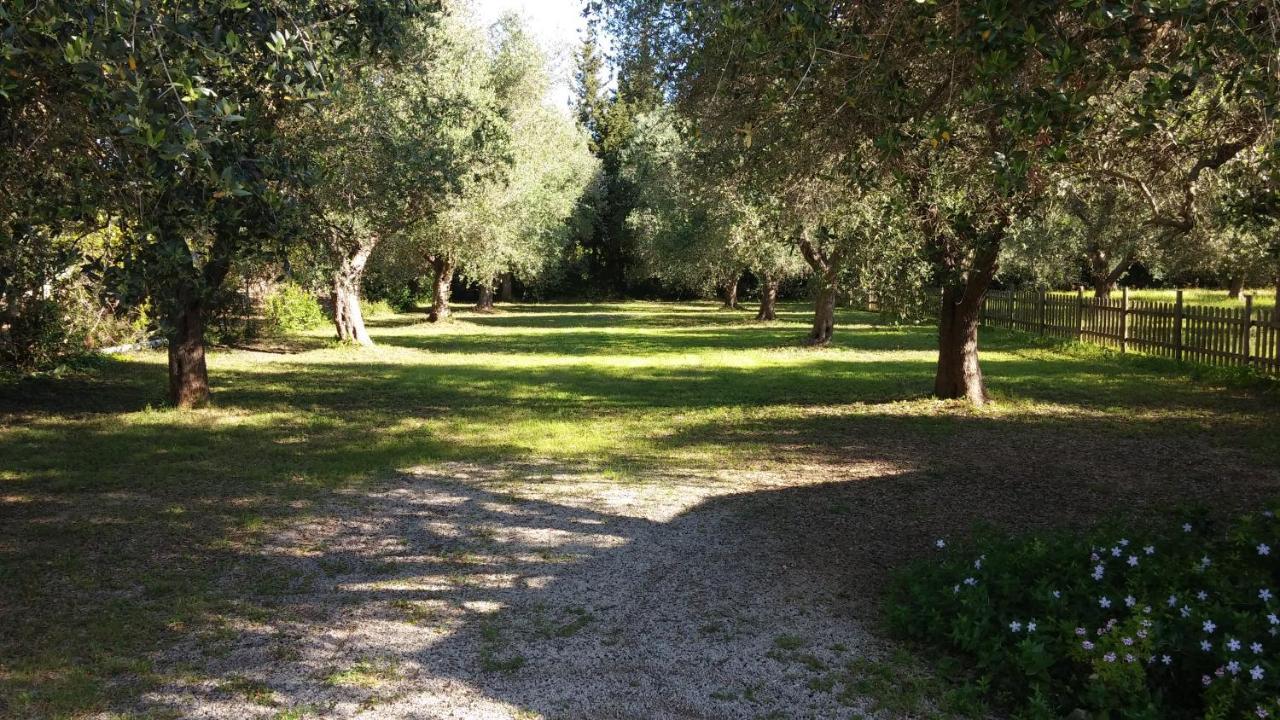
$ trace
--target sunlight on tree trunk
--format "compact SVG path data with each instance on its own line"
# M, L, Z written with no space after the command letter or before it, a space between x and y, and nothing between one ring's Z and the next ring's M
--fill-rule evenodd
M815 303L814 322L807 342L812 345L824 346L830 343L834 330L835 308L837 296L837 287L833 281L824 281L819 290Z
M432 303L428 313L429 322L436 322L449 318L451 314L449 302L454 271L454 264L452 260L442 256L437 256L430 259L434 274Z
M761 296L761 301L759 310L756 317L757 321L772 321L776 319L776 303L779 286L779 281L770 279L766 277L762 279Z
M334 273L331 297L333 305L334 321L338 339L344 342L353 342L365 346L374 345L364 324L360 302L361 281L371 249L359 246L342 256Z
M740 275L736 273L726 280L721 289L723 302L722 309L738 309L738 288L740 280Z
M192 408L206 405L209 399L209 391L204 339L203 308L201 301L187 298L175 314L173 325L168 337L168 361L169 401L178 408Z

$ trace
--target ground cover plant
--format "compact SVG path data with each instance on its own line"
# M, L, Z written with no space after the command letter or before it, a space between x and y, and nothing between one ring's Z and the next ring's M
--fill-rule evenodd
M342 716L369 702L393 716L426 712L410 703L437 696L459 704L502 702L492 713L561 715L581 701L547 691L546 677L603 707L631 701L593 663L642 658L656 670L680 661L711 669L722 651L739 660L732 676L695 673L679 688L655 679L649 697L678 697L713 714L762 715L800 703L821 717L854 711L888 671L836 669L891 657L877 649L881 594L889 569L925 554L937 537L961 538L979 521L1010 530L1089 525L1117 505L1148 516L1181 501L1213 503L1217 512L1252 506L1278 489L1275 403L1251 388L1188 378L1168 364L1037 344L1021 336L985 333L995 406L982 410L929 398L933 328L879 325L875 315L841 310L843 333L823 351L801 346L810 320L808 304L782 304L775 323L756 323L753 311L717 310L718 303L523 304L433 327L416 314L372 319L373 350L336 345L323 330L210 354L217 403L194 413L162 408L163 353L143 353L101 361L83 372L7 381L0 392L2 477L0 714L13 717L79 717L103 712L266 717L309 707L314 715ZM398 668L375 687L324 680L365 667ZM321 650L309 643L342 632L348 645ZM621 617L658 619L671 637ZM769 656L783 634L801 647ZM514 589L507 576L551 579ZM666 582L651 581L636 567L652 567Z
M993 534L956 549L940 538L933 544L940 556L900 576L889 611L892 625L903 635L962 655L972 670L970 682L1004 701L1023 717L1052 718L1084 711L1095 717L1172 718L1268 718L1280 711L1275 645L1280 637L1280 605L1275 594L1280 572L1273 550L1280 539L1274 504L1230 522L1216 522L1199 513L1166 518L1140 526L1120 523L1085 534L1056 532L1016 539Z

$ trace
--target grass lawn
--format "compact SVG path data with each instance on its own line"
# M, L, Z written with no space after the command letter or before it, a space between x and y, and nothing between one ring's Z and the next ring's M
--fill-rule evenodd
M1244 295L1252 295L1254 308L1271 308L1275 306L1275 293L1273 288L1259 288L1257 289L1244 289L1240 299L1229 298L1227 290L1193 289L1183 289L1184 303L1220 307L1244 307ZM1135 290L1131 289L1129 295L1131 299L1159 302L1175 303L1177 290L1171 289L1147 289Z
M427 468L479 468L484 480L456 480L477 507L516 495L528 500L561 473L588 477L594 494L645 498L683 483L698 485L698 504L726 517L760 518L780 553L821 568L855 614L872 624L884 574L927 549L932 537L965 533L979 521L1012 527L1084 524L1112 514L1141 518L1179 502L1201 502L1228 513L1280 488L1280 410L1274 392L1190 376L1161 361L1038 344L1028 338L984 330L983 366L997 403L982 411L929 399L934 356L932 328L878 326L873 315L841 311L832 348L803 349L808 307L788 305L772 325L704 303L514 305L488 316L462 311L454 322L432 327L415 314L373 320L374 349L335 347L323 333L210 354L214 407L183 413L163 408L164 355L150 352L103 361L85 371L0 384L0 716L75 717L108 712L150 712L138 698L177 681L208 681L283 718L303 706L279 699L283 685L173 660L171 649L192 636L217 645L249 625L274 627L306 615L289 601L299 583L265 552L284 533L329 514L333 502L396 485L396 478ZM382 656L315 675L324 692L395 680L406 666ZM642 509L645 537L660 538L666 524L688 523L689 508L675 503L668 515ZM483 691L536 716L546 711L528 691L505 685ZM482 666L516 671L494 645L498 630L477 631ZM415 599L378 597L417 623L432 609ZM474 534L492 544L506 529L490 516ZM558 625L557 638L589 626L581 612ZM466 586L466 561L450 558L454 588ZM748 704L748 690L738 687L717 695Z

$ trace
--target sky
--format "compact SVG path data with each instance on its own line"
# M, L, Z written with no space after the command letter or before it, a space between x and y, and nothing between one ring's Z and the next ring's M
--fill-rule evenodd
M581 0L471 0L479 20L486 26L491 24L507 11L515 11L524 17L526 24L546 52L552 64L553 85L548 100L558 107L567 108L570 104L572 95L570 83L573 71L573 52L577 47L587 23L581 12L583 4Z

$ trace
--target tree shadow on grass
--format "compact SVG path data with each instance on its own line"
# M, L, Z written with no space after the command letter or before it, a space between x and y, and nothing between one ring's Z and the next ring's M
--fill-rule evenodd
M0 681L1 715L44 716L131 707L148 686L173 687L175 666L152 667L151 650L195 639L240 654L239 639L294 637L318 663L355 658L325 628L367 615L374 630L427 607L396 605L455 598L467 612L441 634L399 645L350 630L360 654L390 655L406 668L430 666L444 689L525 708L614 708L593 717L658 717L745 711L755 693L742 677L777 674L765 661L804 665L796 650L775 649L773 633L820 636L824 626L854 635L866 619L885 571L937 535L960 533L975 519L1003 525L1085 523L1110 512L1152 513L1165 504L1198 499L1224 512L1276 489L1275 403L1135 365L1019 352L1015 340L996 336L983 365L1004 407L982 412L918 401L932 378L929 329L852 331L836 336L856 353L818 351L758 356L742 364L636 356L633 362L598 362L610 339L588 335L569 358L548 361L526 351L468 362L469 353L487 352L461 333L441 332L430 356L331 355L241 365L237 356L212 355L216 409L196 413L133 412L159 400L165 373L157 363L109 361L89 374L0 387L5 427L0 436ZM266 534L338 512L325 504L373 498L367 520L459 493L484 512L457 520L425 514L371 534L428 556L451 522L479 543L492 526L518 528L517 513L485 509L521 487L542 533L574 548L563 555L512 530L513 573L455 555L449 560L386 559L340 571L369 548L347 549L322 537L298 555L326 565L323 575L287 572L292 554L259 545ZM450 460L493 466L531 458L575 466L569 472L603 478L581 498L614 498L582 516L580 501L536 498L558 471L501 470L496 478L426 478L383 485L407 468ZM357 677L316 664L315 673L286 682L264 665L262 681L285 705L366 697ZM774 327L674 329L643 351L669 355L774 342ZM211 685L178 689L214 706L255 687L242 670L214 663L192 671ZM674 488L691 482L699 488L668 517L651 517L617 500L638 487ZM399 578L401 562L460 582L423 599L357 584ZM691 632L681 623L705 601L717 609L745 603L751 622L712 617ZM337 582L345 610L306 621L320 592L313 583ZM807 486L713 497L752 476L747 468L765 468L772 484ZM806 680L799 676L766 684L778 704ZM506 621L485 604L489 588L503 592L493 602L519 610ZM548 673L564 685L586 676L576 697L539 681ZM591 599L591 619L575 631L577 594ZM608 526L616 542L566 528L571 516L581 528ZM618 671L591 676L585 659L603 656ZM452 642L470 665L438 665ZM714 638L725 628L747 628L739 646ZM576 449L567 445L600 427L602 440ZM711 691L728 704L700 710L698 697ZM665 694L685 704L645 706L640 700ZM896 360L876 360L897 341L909 351ZM684 685L670 668L706 668ZM540 670L504 669L519 654ZM728 480L707 475L723 465L738 468ZM433 717L432 711L405 706L405 717ZM381 704L398 706L374 677ZM507 578L556 577L511 586ZM807 576L815 589L789 595ZM591 578L620 577L592 591ZM623 628L614 645L606 628Z

